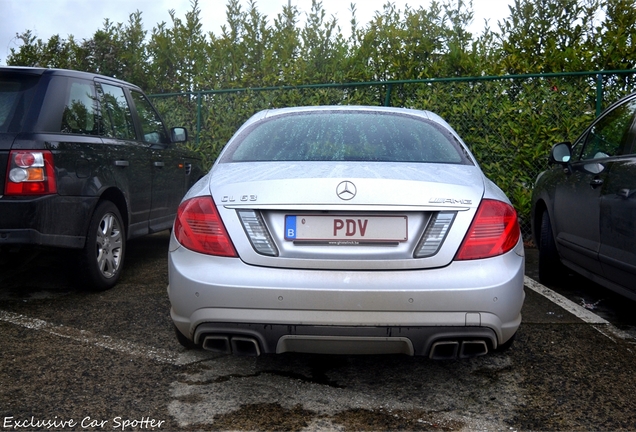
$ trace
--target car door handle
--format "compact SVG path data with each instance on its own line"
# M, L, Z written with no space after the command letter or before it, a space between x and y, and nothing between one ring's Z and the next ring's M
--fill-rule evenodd
M116 160L115 162L115 166L124 167L126 167L130 165L129 161L125 160Z
M595 178L590 181L590 185L594 188L595 187L601 186L603 184L603 180L599 178Z
M157 161L153 162L153 164L155 167L164 167L165 165L165 163L161 161Z

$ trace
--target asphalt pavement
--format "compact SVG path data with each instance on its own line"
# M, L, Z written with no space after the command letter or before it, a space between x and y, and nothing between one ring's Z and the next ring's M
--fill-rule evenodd
M586 288L582 298L577 284L560 293L536 283L536 251L527 249L526 301L523 310L523 321L511 349L468 360L440 361L404 356L322 356L289 354L254 357L223 356L201 351L187 351L178 344L173 333L166 290L168 234L162 233L129 242L126 267L120 283L113 290L97 293L82 291L70 283L74 266L70 254L45 254L0 260L0 333L3 342L0 354L0 430L285 430L294 431L327 430L347 431L390 430L460 431L465 430L636 430L636 391L634 323L626 316L635 304L601 291L597 300L589 298L599 287ZM615 305L622 310L606 312ZM569 282L582 284L575 276Z

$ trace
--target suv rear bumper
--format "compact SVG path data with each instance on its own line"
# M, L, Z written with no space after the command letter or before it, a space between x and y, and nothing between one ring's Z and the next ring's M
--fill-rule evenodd
M24 245L75 248L82 248L85 243L85 239L91 212L99 198L93 197L72 197L56 195L50 195L31 199L4 197L0 200L0 246L7 245Z
M33 229L5 230L0 228L0 246L5 245L24 245L45 246L75 248L83 248L85 241L85 236L73 236L49 234L44 234Z

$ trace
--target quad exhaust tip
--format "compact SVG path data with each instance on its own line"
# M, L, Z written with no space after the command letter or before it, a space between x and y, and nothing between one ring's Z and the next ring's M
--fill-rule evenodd
M218 335L206 335L203 340L202 344L202 348L208 351L228 355L232 354L240 356L261 356L261 351L258 340L254 337L244 336ZM485 355L489 352L486 340L477 339L479 340L445 340L437 341L431 346L429 358L433 360L444 360L465 359Z
M202 345L203 349L213 352L228 355L233 354L241 356L260 356L261 353L258 342L256 339L249 337L237 336L233 337L220 335L209 335L204 338Z
M430 351L429 358L435 360L450 360L459 358L463 359L486 355L488 352L488 346L485 340L466 340L464 341L448 340L446 341L438 341L433 344Z

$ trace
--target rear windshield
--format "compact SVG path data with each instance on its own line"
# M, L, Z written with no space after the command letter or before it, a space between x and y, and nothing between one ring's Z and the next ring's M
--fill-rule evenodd
M21 74L9 73L0 72L0 133L13 132L18 132L20 131L34 93L39 77Z
M460 145L452 134L442 126L434 122L406 115L393 113L342 111L325 111L323 112L301 113L274 117L259 122L242 133L225 153L221 162L270 161L371 161L449 163L461 164L470 162Z

